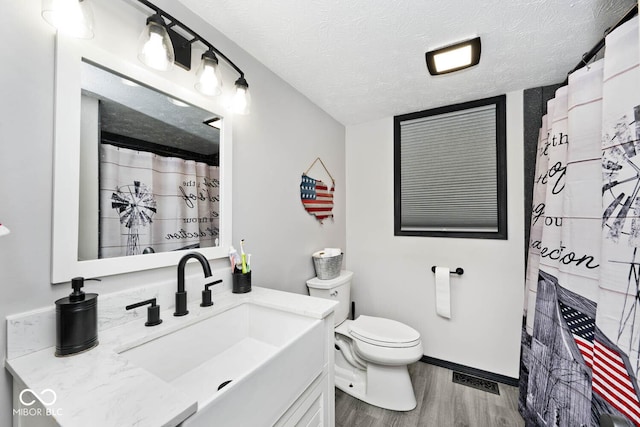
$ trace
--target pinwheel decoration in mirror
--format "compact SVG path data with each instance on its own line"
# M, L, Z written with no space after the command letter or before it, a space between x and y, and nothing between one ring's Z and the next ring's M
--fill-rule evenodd
M139 238L140 227L145 227L152 222L152 218L156 211L156 202L151 189L144 184L135 180L133 185L118 186L112 196L112 208L116 209L120 218L120 223L128 229L127 236L127 255L135 255L140 253L138 242Z

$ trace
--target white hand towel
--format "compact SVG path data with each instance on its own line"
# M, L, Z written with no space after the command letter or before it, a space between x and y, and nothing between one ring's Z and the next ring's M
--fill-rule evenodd
M436 267L435 274L436 304L436 311L438 315L447 318L451 318L450 301L450 269L446 267Z

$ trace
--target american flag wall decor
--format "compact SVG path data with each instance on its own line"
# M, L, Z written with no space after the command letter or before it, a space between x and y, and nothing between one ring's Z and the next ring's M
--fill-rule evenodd
M333 198L335 187L335 185L332 185L331 189L322 181L310 177L305 174L302 174L300 188L300 195L302 203L305 209L309 214L313 215L322 223L324 219L331 217L332 219Z

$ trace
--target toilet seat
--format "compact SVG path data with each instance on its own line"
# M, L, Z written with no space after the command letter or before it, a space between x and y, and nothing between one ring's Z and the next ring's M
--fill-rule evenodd
M423 355L423 348L419 333L407 325L388 319L360 315L357 320L346 320L335 328L335 333L348 337L352 341L354 354L367 362L387 366L401 366L418 361ZM379 339L367 338L367 334ZM354 324L356 332L352 332ZM401 342L403 339L412 341ZM365 334L360 335L358 331ZM376 327L382 324L380 328Z
M412 328L402 323L390 319L361 315L354 321L350 322L348 329L351 336L356 339L372 345L384 347L397 348L401 348L414 347L420 343L420 334Z

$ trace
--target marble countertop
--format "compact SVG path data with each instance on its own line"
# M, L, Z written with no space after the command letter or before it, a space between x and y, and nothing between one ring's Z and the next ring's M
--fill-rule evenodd
M282 310L321 320L333 312L336 302L323 299L258 287L253 287L251 292L243 294L223 293L214 296L214 306L204 308L193 302L189 304L189 314L182 317L173 317L173 308L162 311L161 316L163 323L153 327L145 327L146 309L140 310L141 316L134 321L99 332L99 345L86 352L66 357L54 357L55 348L51 347L5 361L6 369L29 388L37 392L47 389L53 390L56 395L55 403L46 408L59 425L64 427L107 426L137 426L141 427L176 426L197 411L197 402L147 371L136 366L117 353L127 349L201 321L243 303L249 303Z

